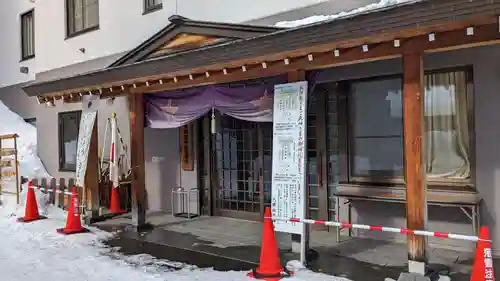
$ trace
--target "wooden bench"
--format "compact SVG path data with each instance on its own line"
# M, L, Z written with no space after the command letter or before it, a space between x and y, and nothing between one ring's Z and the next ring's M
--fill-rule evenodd
M347 199L348 209L348 222L351 223L352 201L370 201L405 204L405 189L401 188L389 188L370 186L362 186L344 185L340 184L334 193L336 197L336 220L340 222L340 198ZM481 200L479 194L470 192L445 191L439 190L427 190L427 204L432 206L460 208L465 215L471 220L473 235L477 235L480 224L480 212L479 208ZM340 228L337 228L337 242L340 242ZM349 230L349 236L352 236L351 230Z

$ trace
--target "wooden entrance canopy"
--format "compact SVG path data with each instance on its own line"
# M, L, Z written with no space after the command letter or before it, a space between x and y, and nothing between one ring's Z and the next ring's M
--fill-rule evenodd
M500 12L500 0L426 0L397 5L367 13L359 14L297 28L278 31L268 34L236 40L227 43L209 46L121 66L114 66L101 70L66 78L27 85L22 89L30 96L38 96L41 102L47 99L60 99L64 97L66 101L77 100L79 95L92 93L106 96L132 92L136 93L151 92L209 84L242 80L279 74L299 69L309 70L353 63L397 57L405 53L420 52L432 52L494 43L499 40L498 25L498 16ZM469 26L475 28L473 35L467 35L466 30ZM435 40L429 40L429 34L435 34Z
M144 119L143 94L210 84L239 81L281 74L399 57L403 57L404 83L404 140L407 228L425 229L426 189L425 176L423 172L422 137L423 55L428 52L437 52L497 43L500 42L499 22L500 0L421 0L296 28L276 31L270 33L194 49L126 65L110 67L102 70L66 78L27 85L23 89L30 96L37 96L40 102L62 99L68 102L77 101L81 95L96 94L105 97L125 94L129 95L130 107L132 167L141 167L133 171L134 221L137 225L145 224L144 188ZM425 239L409 235L408 244L409 259L416 261L425 261Z

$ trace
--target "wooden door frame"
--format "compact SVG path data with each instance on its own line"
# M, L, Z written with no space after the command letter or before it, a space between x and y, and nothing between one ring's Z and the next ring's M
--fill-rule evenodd
M263 221L263 218L265 210L265 204L264 206L265 198L265 192L264 169L264 165L265 161L264 156L264 136L263 127L259 122L257 125L258 137L257 135L258 149L258 153L260 157L259 181L259 185L260 205L260 218L259 220Z
M211 117L208 117L210 138L210 149L209 147L211 174L210 172L211 177L210 194L211 194L210 198L211 202L210 204L212 209L212 216L222 216L220 210L217 206L217 195L219 188L218 175L217 162L216 164L217 159L216 154L216 136L220 129L220 117L217 113L214 115L216 127L215 125L216 132L211 132L212 123L211 125L212 120Z
M212 190L211 186L212 172L212 156L210 148L211 146L210 118L207 116L203 116L200 122L201 128L201 135L198 136L198 141L202 140L203 151L202 149L201 153L198 149L198 153L202 154L203 154L203 164L200 160L198 165L203 165L203 169L207 174L199 174L199 179L200 183L203 183L203 187L202 194L199 199L201 203L201 209L205 209L205 214L209 216L213 216L214 208L213 210ZM208 199L207 202L207 206L204 206L205 202L205 195ZM197 169L200 171L202 169Z
M329 220L329 215L328 176L328 172L327 168L328 163L327 158L328 153L327 146L327 122L326 118L327 116L326 111L328 91L324 91L316 92L316 125L315 123L316 131L316 174L318 181L318 187L317 191L318 201L318 219L323 220ZM312 229L319 230L328 230L328 227L316 225Z
M217 206L217 194L219 187L215 144L216 144L216 134L212 134L210 130L211 124L211 117L206 116L203 121L203 133L210 133L210 138L205 138L204 148L205 158L205 164L209 164L207 179L209 183L209 216L220 216L257 221L262 221L265 208L264 175L264 134L262 124L257 124L258 137L257 138L259 155L261 159L258 184L259 185L260 213L226 210L222 209ZM316 175L318 179L318 194L319 206L318 211L320 220L329 220L329 212L328 175L328 161L327 138L326 101L329 91L322 91L317 93L316 114L316 122L315 126L317 135L316 139L317 167ZM220 115L216 113L215 117L217 126L217 132L220 132ZM322 226L312 226L316 230L326 230L329 228ZM309 196L307 191L307 203L309 200ZM211 140L207 143L207 139Z
M210 181L209 194L209 202L211 211L210 216L218 216L255 221L263 221L264 209L264 166L263 168L264 160L264 133L261 125L257 123L257 130L258 134L257 138L258 146L258 152L261 157L261 167L259 173L259 178L258 182L259 188L259 199L260 205L259 212L251 212L228 210L223 209L217 206L217 193L220 187L218 180L218 172L216 162L217 161L216 154L216 134L211 134L210 140L211 140L209 145L205 152L205 155L209 154L208 160L204 161L210 161L210 171L209 175ZM221 114L215 114L216 129L219 133L221 124ZM206 117L208 121L205 121L204 126L210 128L211 117ZM204 130L206 134L206 127Z

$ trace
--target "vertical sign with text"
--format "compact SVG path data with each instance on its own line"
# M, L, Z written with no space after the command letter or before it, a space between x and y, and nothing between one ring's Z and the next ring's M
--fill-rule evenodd
M307 81L275 85L274 92L273 131L273 150L272 173L272 198L271 207L273 217L288 218L305 218L306 194L306 168L305 164L307 132L306 112L307 104ZM275 231L296 234L302 234L303 230L303 226L299 223L295 223L275 221Z
M76 171L76 185L80 186L84 186L85 177L89 152L90 142L95 121L97 116L98 102L97 97L93 95L87 95L82 97L82 101L83 105L78 136L77 150Z

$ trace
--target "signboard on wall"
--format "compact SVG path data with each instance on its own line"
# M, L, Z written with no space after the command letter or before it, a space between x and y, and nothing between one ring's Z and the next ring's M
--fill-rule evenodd
M0 169L1 171L0 176L4 181L6 177L10 179L8 180L14 180L17 175L16 168L16 162L13 158L8 160L0 160ZM7 155L1 155L5 157Z
M306 154L307 126L306 118L307 98L307 81L276 85L274 86L273 134L272 187L272 196L271 207L273 217L286 218L305 218L306 196L306 167L305 158ZM276 221L275 226L276 231L295 234L303 234L304 229L302 223L295 223Z
M82 97L82 103L83 105L81 118L80 123L78 139L77 147L76 174L76 185L80 186L84 186L85 176L87 165L90 143L91 138L94 125L97 115L97 105L98 103L97 96L91 95L87 95Z

